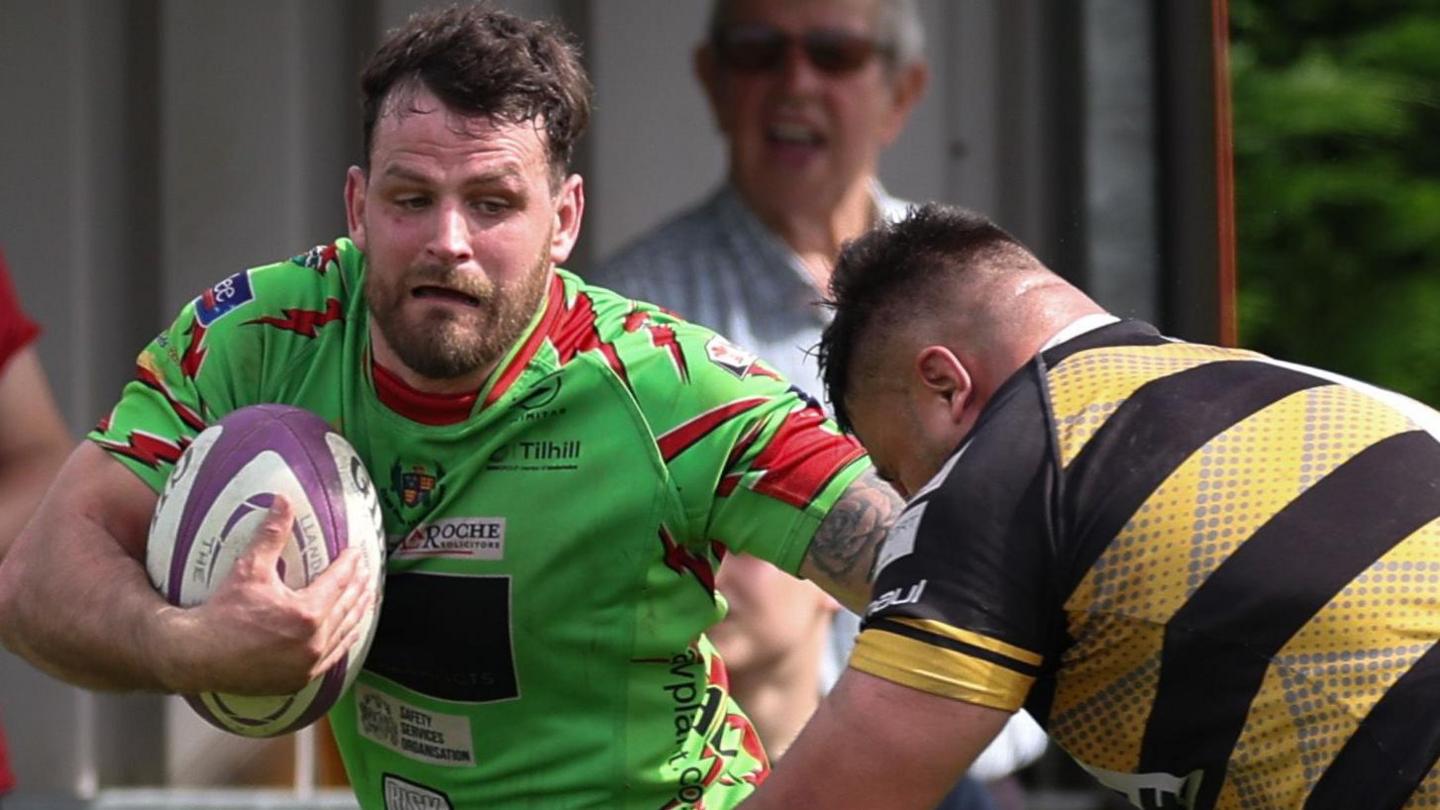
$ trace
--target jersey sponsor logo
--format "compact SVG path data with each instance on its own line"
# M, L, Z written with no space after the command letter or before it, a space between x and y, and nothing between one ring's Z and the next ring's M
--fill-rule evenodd
M890 589L868 604L866 611L867 617L887 608L901 605L918 603L928 582L926 578L908 587Z
M672 798L661 810L675 810L701 806L709 789L717 783L759 785L768 775L770 767L754 725L736 708L728 693L728 676L719 656L712 657L703 673L704 659L697 650L691 648L670 658L670 678L664 687L674 705L676 751L665 763L676 788ZM702 741L698 748L693 744L695 736Z
M491 453L487 465L489 471L573 471L578 469L583 450L582 441L577 439L565 440L552 440L537 439L513 441L502 445Z
M544 378L537 383L516 402L518 409L512 411L515 421L528 423L540 421L551 417L564 415L568 410L563 406L549 407L557 398L562 388L562 378L558 372Z
M704 716L700 711L704 705L700 699L705 696L705 685L701 677L702 657L693 649L688 649L684 652L672 656L669 662L670 679L661 688L669 695L673 707L674 739L677 746L682 745L693 729L703 734ZM702 728L697 730L697 720Z
M384 792L384 810L455 810L454 804L449 803L449 797L441 791L405 780L394 774L384 774L382 785Z
M422 507L428 507L443 497L444 486L441 480L445 473L444 467L436 462L433 473L430 467L422 463L411 463L403 465L397 460L390 468L390 486L386 493L387 499L396 512Z
M476 764L468 717L429 711L391 697L363 684L356 684L354 689L360 736L409 758L437 765L457 767Z
M201 326L208 327L225 315L254 299L249 270L236 274L218 283L195 299L194 304L196 319Z
M912 503L892 527L880 550L874 566L874 574L877 578L886 567L896 560L913 553L919 527L922 521L928 502Z
M502 517L458 517L423 523L402 536L392 536L390 543L392 559L445 558L481 560L501 560L504 556L506 519Z
M1075 760L1099 782L1123 796L1133 805L1144 810L1189 810L1194 807L1204 773L1201 769L1182 777L1162 772L1140 774L1111 771L1090 766Z
M555 373L544 378L538 382L516 402L520 408L529 411L535 410L550 404L558 395L562 387L562 379L559 373Z
M386 810L453 810L453 806L446 793L404 779L395 775L386 773L383 777L382 786Z

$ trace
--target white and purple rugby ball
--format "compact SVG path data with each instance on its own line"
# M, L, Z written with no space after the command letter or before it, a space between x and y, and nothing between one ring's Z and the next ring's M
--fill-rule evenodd
M191 607L205 601L224 579L237 557L245 551L277 494L283 494L293 507L295 524L277 567L285 584L301 589L316 577L349 545L363 550L380 594L384 575L385 539L377 495L364 465L351 445L315 414L296 407L268 404L238 408L198 435L176 463L157 504L147 543L147 568L151 581L173 606ZM211 692L184 696L194 710L219 729L250 737L268 737L296 731L320 718L349 687L362 665L375 631L378 603L363 617L360 638L348 655L294 694L260 698Z

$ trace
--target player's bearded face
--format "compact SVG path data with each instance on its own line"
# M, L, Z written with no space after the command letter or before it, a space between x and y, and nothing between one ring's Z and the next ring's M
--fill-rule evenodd
M433 264L413 265L401 273L387 273L372 267L365 280L365 293L374 320L389 346L410 369L429 379L454 379L498 361L521 335L542 301L550 268L548 237L531 270L506 284L498 283L483 274ZM424 306L426 297L435 300L436 306Z

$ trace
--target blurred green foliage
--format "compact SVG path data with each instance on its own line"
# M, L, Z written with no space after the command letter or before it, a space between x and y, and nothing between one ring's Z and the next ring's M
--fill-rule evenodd
M1230 0L1232 97L1234 128L1241 344L1279 357L1350 374L1440 406L1440 0Z

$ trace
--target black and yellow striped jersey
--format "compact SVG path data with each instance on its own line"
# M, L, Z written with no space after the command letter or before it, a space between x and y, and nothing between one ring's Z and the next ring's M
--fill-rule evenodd
M1024 705L1096 778L1144 808L1440 808L1440 646L1440 415L1404 397L1318 370L1282 363L1250 352L1172 341L1139 322L1118 322L1040 353L998 390L955 456L908 505L881 554L875 594L851 666L929 692L1009 711Z

